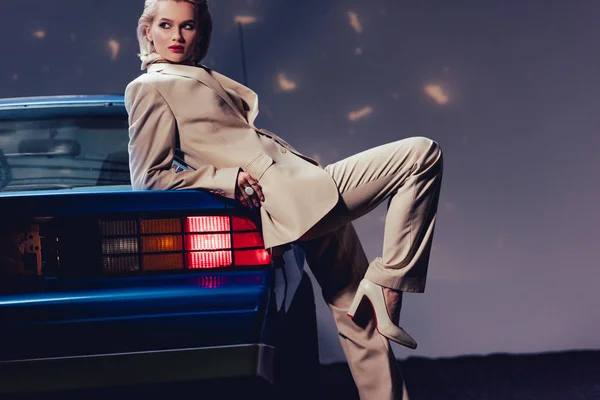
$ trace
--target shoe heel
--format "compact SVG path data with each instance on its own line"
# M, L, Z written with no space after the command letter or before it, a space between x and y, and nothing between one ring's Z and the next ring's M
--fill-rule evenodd
M390 340L414 350L417 346L416 341L402 328L393 323L389 316L385 302L385 298L382 287L367 280L363 279L358 287L356 295L347 313L349 317L353 318L359 305L365 297L370 301L373 310L377 331L383 336Z
M358 308L365 296L364 290L363 290L361 285L357 290L356 294L347 312L347 316L353 319Z

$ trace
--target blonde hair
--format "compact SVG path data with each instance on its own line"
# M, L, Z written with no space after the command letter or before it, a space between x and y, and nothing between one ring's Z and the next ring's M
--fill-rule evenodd
M206 55L210 42L212 30L212 19L208 7L207 0L145 0L144 9L142 14L138 21L137 32L137 37L140 48L139 56L142 62L141 69L146 69L148 65L160 58L157 54L153 44L148 39L146 35L146 28L152 25L157 12L158 4L161 1L173 1L190 3L196 10L201 31L201 40L199 40L193 53L191 61L195 65L199 65Z

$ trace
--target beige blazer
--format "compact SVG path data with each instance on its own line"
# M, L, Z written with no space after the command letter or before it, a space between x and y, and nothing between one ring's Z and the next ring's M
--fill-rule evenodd
M129 116L129 159L133 190L158 189L204 189L233 199L240 169L249 173L261 183L265 197L260 209L265 246L269 248L297 240L334 207L339 197L337 186L329 174L315 160L303 155L272 132L254 127L254 122L258 112L258 97L252 90L216 72L205 68L165 63L150 65L147 71L129 84L125 91L125 106ZM179 163L188 166L187 171L176 167Z

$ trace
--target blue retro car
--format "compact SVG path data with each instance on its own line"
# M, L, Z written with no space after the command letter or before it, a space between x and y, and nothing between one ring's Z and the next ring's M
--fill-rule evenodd
M148 390L172 394L176 390L204 390L202 398L247 397L249 388L275 392L300 374L304 383L295 392L308 388L318 372L318 355L312 286L302 268L305 258L295 245L267 251L264 246L257 212L234 201L203 191L131 191L127 152L128 124L122 96L59 96L59 97L0 99L0 397L88 391L108 396L111 391Z

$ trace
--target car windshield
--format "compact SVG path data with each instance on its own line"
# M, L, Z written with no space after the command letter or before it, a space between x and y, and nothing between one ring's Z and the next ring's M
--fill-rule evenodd
M68 189L78 187L87 187L113 185L128 185L130 181L128 167L127 143L128 139L128 124L125 116L100 116L96 117L67 117L39 120L10 120L0 121L0 192L51 189Z

